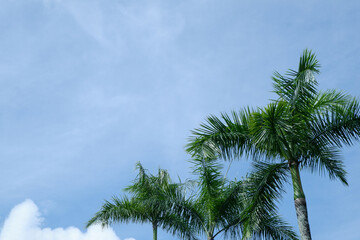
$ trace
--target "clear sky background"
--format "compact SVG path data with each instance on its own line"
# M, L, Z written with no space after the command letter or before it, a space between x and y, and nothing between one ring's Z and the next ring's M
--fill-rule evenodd
M136 177L135 164L138 160L153 173L160 167L168 170L174 179L191 177L189 158L184 149L191 130L199 126L206 116L239 109L244 106L263 106L273 97L271 75L276 70L282 73L289 68L297 68L299 57L306 47L315 51L322 66L318 80L320 89L336 88L341 89L354 96L360 96L360 4L359 0L335 1L304 1L172 0L127 0L86 1L66 0L0 0L0 223L1 229L0 240L52 240L56 239L85 240L151 239L151 225L116 225L104 232L96 228L86 231L84 225L101 206L104 200L118 194ZM302 172L303 184L307 198L313 238L318 240L341 239L360 240L360 208L358 202L360 198L360 143L344 150L343 155L348 173L349 188L318 174ZM281 203L280 211L284 218L298 229L292 199L292 190L290 186ZM241 161L232 165L230 177L240 177L245 171L249 162ZM177 239L160 230L159 239Z

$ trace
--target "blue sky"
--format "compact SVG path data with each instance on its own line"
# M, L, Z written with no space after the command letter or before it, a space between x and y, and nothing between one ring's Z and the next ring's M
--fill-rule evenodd
M238 109L244 106L263 106L273 97L271 75L275 70L282 72L289 68L296 68L300 54L306 48L314 49L322 66L318 79L321 89L335 88L341 89L354 96L360 96L360 83L357 71L360 64L360 3L356 1L215 1L207 0L159 1L135 1L109 0L105 1L47 0L0 0L0 160L0 219L2 230L1 240L9 233L4 224L6 218L16 222L21 214L29 214L29 228L49 229L73 227L85 233L84 224L100 207L103 200L121 192L136 177L135 162L139 161L152 172L159 167L168 169L174 180L178 175L183 179L191 177L189 156L183 151L191 130L199 126L206 116ZM360 239L359 227L360 167L360 144L343 150L350 187L345 187L341 183L331 181L325 176L303 172L302 176L307 197L311 226L314 239ZM119 239L133 238L137 240L149 239L151 227L130 224L112 226ZM280 211L284 218L297 228L291 187L282 202ZM244 173L248 163L240 160L232 165L231 177L239 176ZM176 239L161 231L158 239ZM53 240L47 236L35 240Z

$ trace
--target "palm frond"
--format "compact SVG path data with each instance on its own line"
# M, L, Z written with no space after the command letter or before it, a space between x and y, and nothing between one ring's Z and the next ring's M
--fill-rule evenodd
M309 104L310 108L310 109L306 110L311 114L320 114L324 112L325 111L331 110L337 107L340 107L345 105L352 100L350 95L347 94L341 91L338 91L334 89L330 90L322 91L316 94L316 96L311 104Z
M244 235L242 239L248 239L250 238L256 240L263 240L267 239L280 240L295 240L299 239L297 235L294 231L292 227L291 227L277 215L271 215L264 219L262 221L260 226L259 224L259 228L255 229L251 232L248 233Z
M190 138L190 142L186 147L186 151L194 157L197 156L201 156L204 158L215 159L219 158L228 159L242 156L242 155L255 157L256 158L263 156L263 153L254 147L251 141L249 130L249 125L251 109L245 109L238 112L232 112L231 116L223 113L220 118L213 116L208 117L206 123L201 124L199 129L192 130L193 137Z
M136 169L138 170L138 174L132 185L129 186L124 189L126 191L135 195L145 195L150 193L147 191L148 190L151 183L150 177L152 176L148 174L146 169L144 168L140 162L137 162L136 165Z
M289 226L284 224L282 225L277 224L270 226L269 219L276 215L276 203L279 199L283 190L283 184L288 176L288 169L286 164L276 164L260 163L261 162L254 164L254 171L240 183L242 185L234 184L234 189L237 200L230 199L235 202L240 211L227 217L227 225L224 225L224 234L233 238L238 238L242 236L244 238L252 236L266 236L265 240L274 235L270 230L263 230L272 227L274 231L278 226L278 230L288 237L282 239L293 239L291 237L294 233Z
M299 67L297 71L289 69L285 76L284 76L277 72L274 73L273 79L274 83L273 85L274 91L280 98L280 100L286 101L291 107L294 113L306 113L307 106L310 101L314 98L317 92L317 86L318 84L313 74L319 73L319 65L315 55L310 51L306 49L303 54L300 58Z
M201 157L193 159L191 162L194 164L194 173L199 176L198 182L200 190L200 196L205 199L209 199L217 197L218 192L220 191L223 184L223 179L220 171L222 167L216 160L212 159L203 159Z
M193 240L198 240L197 236L199 233L196 227L196 225L190 225L187 218L185 218L181 215L177 214L168 214L164 216L162 221L160 227L169 233L173 235L177 235L180 239Z
M310 50L309 49L305 49L303 52L302 56L300 58L298 72L300 73L308 70L313 72L315 73L319 73L320 71L319 72L320 65L317 59L316 60L316 55Z
M138 223L149 222L149 218L145 208L140 202L133 199L128 199L126 196L121 199L117 198L118 197L113 197L112 201L105 201L100 211L96 213L94 217L90 220L88 222L86 226L87 227L94 224L100 224L104 227L109 225L115 222L124 222L126 223L131 222Z
M282 163L278 164L271 164L258 162L254 164L254 170L248 179L247 184L247 197L246 208L242 215L245 220L244 224L246 232L248 228L253 228L259 225L262 219L266 219L270 214L275 214L277 209L276 203L279 199L283 191L283 184L287 182L288 174L288 169L287 165Z
M358 101L355 98L345 104L346 105L337 106L330 110L324 113L317 115L315 120L312 123L312 136L311 143L319 142L323 145L327 143L333 144L338 147L341 147L343 144L348 145L352 145L354 140L357 141L360 139L360 106Z
M321 174L327 172L330 179L339 179L343 184L348 185L346 178L346 173L343 162L340 157L338 149L333 147L325 146L320 146L313 142L310 146L307 147L308 153L308 157L304 154L301 160L301 166L309 169L313 172L317 171Z

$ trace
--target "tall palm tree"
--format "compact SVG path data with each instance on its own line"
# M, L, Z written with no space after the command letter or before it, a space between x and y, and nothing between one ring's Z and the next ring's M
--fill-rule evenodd
M193 161L195 165L194 173L198 175L197 188L196 194L185 200L168 197L163 198L171 202L172 207L171 211L180 218L185 220L192 229L192 232L207 236L207 240L213 240L220 234L224 234L225 239L227 237L247 239L297 239L296 234L280 218L276 213L277 208L275 203L281 193L277 186L282 184L282 178L285 173L278 171L271 171L267 165L257 165L257 172L253 173L241 181L228 181L221 173L221 167L215 160L198 158ZM263 174L265 168L268 174ZM278 169L285 169L278 165Z
M193 239L192 233L186 222L176 215L170 213L169 207L159 200L161 196L172 196L180 192L181 184L172 183L167 170L159 169L157 177L148 173L139 162L136 166L139 172L133 185L129 186L125 190L133 195L130 197L125 196L121 198L113 197L112 201L106 201L99 212L97 212L93 218L89 220L86 227L91 225L100 223L104 227L116 222L122 222L126 223L130 222L141 223L151 223L153 230L153 240L157 239L158 226L174 235L176 234L182 238Z
M344 145L351 145L353 141L359 139L360 129L360 109L358 101L345 93L334 90L317 91L317 82L314 76L319 73L319 65L315 55L311 51L305 50L300 58L298 70L289 70L284 76L276 72L273 77L274 85L274 92L278 95L278 99L271 100L270 104L263 108L254 109L246 108L237 112L232 112L230 116L222 113L220 118L213 116L208 117L206 123L201 124L201 128L193 130L193 135L187 147L187 151L194 155L200 155L206 158L219 158L227 159L245 156L258 161L265 161L281 163L286 163L291 176L294 192L294 200L301 239L306 240L311 239L306 202L300 176L300 169L309 169L313 171L327 172L331 179L338 179L347 186L346 173L343 162L339 157L339 149Z

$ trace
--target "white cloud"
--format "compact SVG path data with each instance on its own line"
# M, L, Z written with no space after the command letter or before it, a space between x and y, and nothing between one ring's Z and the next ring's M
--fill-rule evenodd
M120 240L111 228L102 229L99 225L90 227L85 233L81 232L78 228L73 227L52 229L48 228L41 228L42 219L38 208L32 200L27 200L12 209L1 230L0 236L0 240ZM126 240L136 240L133 238L127 238Z

